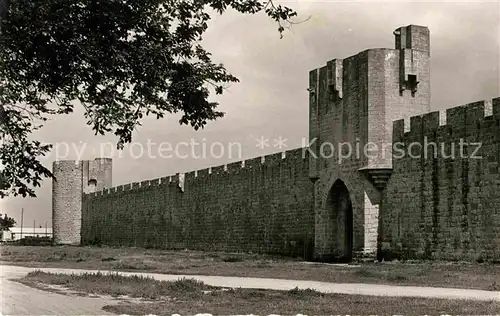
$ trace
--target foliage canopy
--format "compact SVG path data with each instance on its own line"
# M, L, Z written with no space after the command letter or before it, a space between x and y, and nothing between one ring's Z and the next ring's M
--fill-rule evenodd
M3 168L0 172L0 198L9 195L35 196L34 188L40 185L43 177L53 177L52 173L40 163L39 158L49 152L52 147L30 138L31 133L42 126L51 116L71 113L76 105L84 107L87 124L91 125L96 134L114 133L118 138L118 148L131 141L133 131L145 116L152 115L161 118L170 113L181 113L180 124L190 125L196 129L202 128L210 121L221 117L225 114L217 110L217 103L209 100L210 93L223 94L226 84L239 81L221 65L213 62L210 53L202 46L202 37L212 16L232 9L243 14L254 14L262 11L276 22L280 36L296 14L291 8L276 5L271 1L248 0L18 0L9 2L1 0L2 8L6 9L2 17L0 47L0 159Z

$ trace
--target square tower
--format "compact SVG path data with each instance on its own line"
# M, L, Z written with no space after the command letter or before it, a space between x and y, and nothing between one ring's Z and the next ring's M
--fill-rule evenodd
M395 48L381 48L369 49L344 59L334 59L321 68L312 70L309 75L309 85L310 99L309 110L310 128L309 132L310 170L309 178L317 185L316 200L317 232L316 245L320 252L333 253L344 246L335 244L331 228L337 224L324 220L336 216L328 204L331 189L337 180L341 180L349 190L353 209L353 250L365 249L373 252L376 248L376 221L380 196L392 171L392 135L393 121L429 112L430 108L430 41L428 28L423 26L410 25L397 28L393 33L395 37Z

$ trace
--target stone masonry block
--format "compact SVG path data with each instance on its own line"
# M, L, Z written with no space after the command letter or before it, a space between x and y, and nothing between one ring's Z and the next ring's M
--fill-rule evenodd
M402 140L404 136L405 127L405 123L404 119L399 119L401 120L394 121L393 126L393 140L394 142L398 142Z
M493 110L492 109L493 114L493 117L497 118L495 119L500 119L500 97L499 97L492 100L493 106L492 104Z
M245 167L249 169L257 169L261 168L262 163L261 161L261 157L259 157L255 158L249 159L245 161Z
M472 127L476 126L478 122L483 121L483 120L485 116L485 110L484 101L480 101L476 102L465 105L465 110L466 124L469 128Z
M219 175L225 173L225 167L227 166L223 165L219 165L221 166L212 167L211 170L211 174L214 175Z
M423 130L423 121L421 116L415 116L410 118L410 133L414 135L422 134Z
M191 182L195 180L196 176L196 175L195 171L189 171L191 172L186 172L185 175L184 181L189 182Z
M205 178L209 176L210 175L209 170L210 169L206 168L204 169L198 170L198 177L203 178Z
M242 168L242 162L240 161L236 162L234 162L227 165L227 168L228 172L232 174L236 174L240 172Z
M422 116L423 124L423 128L424 132L429 130L433 131L438 129L440 125L440 113L441 112L437 111L435 112L427 113Z

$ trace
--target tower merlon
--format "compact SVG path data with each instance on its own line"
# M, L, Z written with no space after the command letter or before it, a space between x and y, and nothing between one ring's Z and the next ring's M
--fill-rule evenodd
M400 91L409 90L413 95L417 90L418 84L421 79L419 72L422 68L420 64L423 60L418 56L424 53L428 58L430 55L430 33L428 28L424 26L412 25L397 28L394 32L395 38L395 49L400 51Z
M407 25L409 26L398 27L393 33L395 36L395 49L410 49L415 50L426 51L430 56L430 32L428 28L424 26L414 25Z
M408 133L413 134L419 134L425 131L436 130L441 127L446 127L450 130L459 130L467 127L471 128L481 127L481 125L488 117L496 119L500 119L500 98L496 98L491 100L484 100L473 102L463 105L452 107L444 110L436 111L410 117L410 127L406 126L408 123L403 119L393 121L393 133L394 141Z
M500 119L500 97L496 98L495 97L492 101L492 113L494 118Z
M336 96L341 99L343 98L343 59L334 59L334 60L327 62L327 82L330 98L334 98Z

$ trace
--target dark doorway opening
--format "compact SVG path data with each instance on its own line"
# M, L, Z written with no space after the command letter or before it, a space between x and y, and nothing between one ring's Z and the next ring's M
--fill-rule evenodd
M348 262L352 261L353 245L353 214L352 203L349 199L349 203L347 208L346 209L346 217L344 231L345 229L345 242L344 255L343 260L347 262Z
M346 263L352 261L353 255L353 207L349 192L344 182L339 179L332 186L329 196L328 206L330 209L331 213L333 240L333 254L332 261L341 262Z

